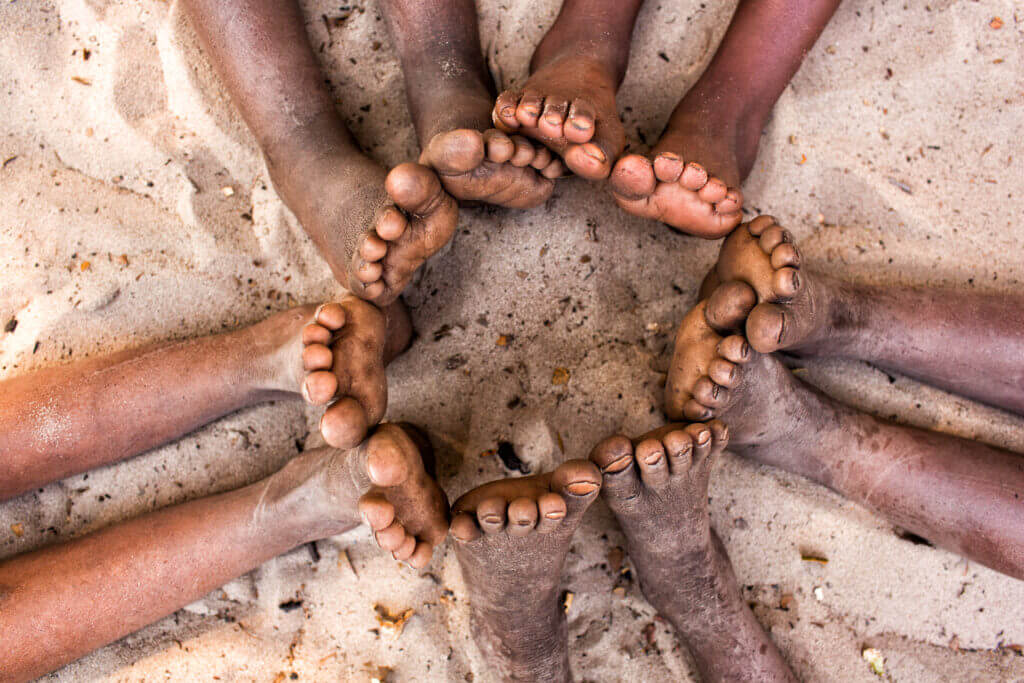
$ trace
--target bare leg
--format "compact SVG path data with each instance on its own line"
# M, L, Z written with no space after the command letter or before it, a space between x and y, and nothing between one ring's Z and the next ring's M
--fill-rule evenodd
M618 115L615 96L626 71L633 28L643 0L565 0L554 24L536 49L531 62L531 75L522 88L502 92L496 100L492 116L496 126L507 132L516 132L541 142L562 157L569 168L578 175L593 180L605 179L625 145L625 133Z
M289 0L187 0L183 1L206 50L263 151L274 185L310 235L339 281L359 296L383 305L396 299L419 266L452 238L458 209L429 169L413 164L398 165L390 174L360 152L340 118L308 40L298 4Z
M490 115L494 100L493 85L481 52L476 10L473 0L385 0L382 7L401 59L410 109L423 153L419 162L435 169L448 192L460 200L480 201L516 208L537 206L549 197L554 187L554 179L563 173L562 162L543 146L532 143L522 136L510 136L492 128Z
M703 681L796 681L786 662L744 602L725 549L710 526L707 503L710 462L728 443L726 426L717 420L709 424L669 425L632 441L623 436L613 436L595 447L590 459L603 471L602 494L626 534L629 556L636 567L643 593L660 614L670 621L692 652Z
M681 231L707 238L719 238L741 221L742 195L738 187L752 169L761 133L776 102L838 6L840 0L741 0L724 38L707 70L675 109L662 136L647 157L629 154L618 161L611 179L612 190L620 206L628 212L664 222Z
M707 285L732 279L748 283L757 293L758 306L750 313L745 332L754 349L761 352L784 350L795 355L839 357L866 361L935 386L1024 415L1024 297L935 289L851 284L801 267L801 257L790 234L766 215L737 228L727 239Z
M890 423L833 401L795 378L775 356L756 353L742 335L721 336L741 326L757 295L748 285L736 281L724 283L687 315L679 329L666 392L666 410L670 416L704 420L716 417L729 424L731 448L742 455L806 477L882 514L896 525L1005 574L1024 580L1024 457L972 441Z
M453 507L452 531L457 555L469 593L475 640L502 681L570 681L566 621L557 597L564 562L573 535L589 505L596 499L600 485L600 474L592 464L581 460L566 462L551 473L517 479L500 480L478 487L460 497Z
M267 479L237 490L167 508L65 543L22 555L0 564L0 631L5 635L0 664L4 680L26 680L42 675L161 618L275 556L305 542L340 533L359 525L361 515L376 531L379 544L416 568L428 564L434 546L446 536L448 506L443 493L426 473L413 433L395 425L384 425L360 447L347 451L325 448L304 453Z
M333 401L320 426L331 445L352 447L364 439L367 428L382 419L386 405L385 363L408 345L412 329L401 303L390 306L387 317L373 305L350 296L338 304L300 307L275 315L249 328L199 339L134 350L42 370L0 382L0 500L61 478L135 455L172 440L233 411L271 399L305 396L311 403L324 404Z

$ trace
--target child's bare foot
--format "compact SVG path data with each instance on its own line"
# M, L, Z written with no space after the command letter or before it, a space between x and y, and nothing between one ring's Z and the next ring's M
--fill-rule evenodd
M335 448L353 448L364 440L369 429L383 418L387 404L386 365L409 345L412 330L405 308L400 299L383 310L349 294L339 302L300 307L280 313L246 330L247 340L239 345L239 353L253 355L267 348L265 370L260 372L265 389L277 393L300 395L311 405L329 405L320 421L320 428L326 442Z
M311 150L293 163L277 162L268 154L268 167L282 197L314 240L338 280L358 296L382 306L393 302L408 284L416 270L452 238L457 223L458 209L456 203L443 189L435 172L420 164L404 163L387 172L367 157L349 152L337 155Z
M625 133L618 115L615 97L618 85L615 75L599 60L580 55L568 54L553 59L536 68L522 88L501 92L494 106L493 121L499 129L512 133L516 132L539 141L563 158L567 167L576 174L591 180L605 179L611 171L612 165L625 146Z
M549 198L554 188L554 180L564 173L563 163L547 149L517 135L509 136L498 130L457 129L437 134L430 140L418 162L434 169L448 193L462 201L480 201L510 208L531 208L539 205Z
M491 482L464 494L454 505L451 529L459 562L469 593L476 640L489 662L504 680L569 680L566 621L557 597L563 566L575 530L600 489L600 474L592 464L580 459L564 463L553 472L535 476Z
M763 681L794 680L782 658L755 620L744 602L724 548L710 526L707 503L711 460L727 446L727 428L718 420L706 424L668 425L632 441L622 435L610 437L594 448L590 458L603 472L602 494L626 535L628 554L637 571L642 592L659 613L673 623L690 648L705 679Z
M268 511L275 505L295 506L294 514L308 529L306 533L313 539L340 533L363 522L369 525L379 546L415 568L421 568L430 562L433 550L447 536L449 507L446 496L432 477L433 457L429 442L420 431L410 425L385 424L376 428L366 440L355 448L344 450L327 447L306 452L293 460L269 480L264 498Z
M796 352L811 352L822 342L837 346L855 339L859 331L857 296L839 281L801 268L801 255L790 232L779 226L771 216L761 216L736 228L724 241L716 264L705 281L704 290L710 289L720 282L737 281L749 285L757 294L757 304L750 313L745 325L746 336L753 348L762 353L784 349Z
M700 144L670 127L647 156L630 154L618 159L610 179L612 193L620 207L631 214L660 221L681 232L709 239L721 237L741 221L743 197L740 190L734 155L729 155L726 149L709 149L728 144L722 139L700 137ZM720 173L722 177L712 175L712 171Z

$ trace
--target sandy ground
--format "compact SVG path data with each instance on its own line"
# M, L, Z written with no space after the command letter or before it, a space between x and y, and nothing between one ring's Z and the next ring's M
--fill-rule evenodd
M272 188L253 140L229 103L176 5L152 0L17 1L0 3L0 322L17 319L15 331L0 333L0 378L71 359L239 326L298 302L321 301L340 289ZM902 3L869 0L843 5L780 101L745 190L750 210L772 212L799 237L809 264L862 281L937 284L1002 293L1020 288L1024 205L1024 14L1009 1ZM421 337L392 368L390 417L426 425L443 459L443 484L452 497L507 472L489 450L508 440L534 470L586 453L598 439L618 429L634 434L659 424L667 344L718 247L621 214L602 188L567 179L545 206L531 211L467 210L452 248L431 264L408 296ZM726 454L712 477L712 515L756 613L802 678L815 681L872 681L862 648L880 649L888 676L899 681L1024 680L1024 658L1007 646L1024 642L1024 585L940 550L902 540L887 522L813 484ZM402 569L376 551L367 533L358 531L294 550L179 612L56 673L54 680L365 680L391 669L391 681L489 680L468 628L465 591L452 552L440 550L429 573ZM256 480L315 442L316 411L283 402L241 412L143 457L54 484L0 505L0 557L11 556L160 507ZM580 680L690 681L693 663L612 559L624 539L600 502L577 534L563 582L576 595L568 615L573 666ZM306 2L309 29L354 132L370 153L389 166L416 154L396 59L376 5L371 0L341 11L336 3ZM641 14L620 105L635 148L654 141L674 104L709 60L734 4L651 1ZM857 363L808 365L806 378L852 404L898 420L1024 451L1022 420ZM558 3L481 0L482 38L493 72L505 84L522 80L532 47L556 15ZM379 627L376 607L413 613L399 636ZM556 367L570 371L567 384L552 383ZM827 564L801 561L802 554L827 558Z

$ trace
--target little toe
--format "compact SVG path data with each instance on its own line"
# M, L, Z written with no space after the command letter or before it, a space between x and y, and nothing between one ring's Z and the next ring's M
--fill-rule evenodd
M776 295L782 299L789 299L796 295L800 288L801 282L799 271L791 267L785 267L773 272L772 279L772 286Z
M771 353L787 345L787 333L792 327L786 308L781 305L770 303L765 303L759 305L752 310L746 325L746 334L752 347L760 353Z
M369 426L367 418L361 405L354 399L350 397L345 397L329 407L325 412L320 421L320 430L323 437L330 446L337 448L353 448L359 445L365 437Z
M503 132L495 129L491 129L484 132L483 137L485 143L487 160L496 163L505 163L511 159L515 151L515 145L509 136Z
M720 408L728 404L728 390L714 382L708 376L702 376L696 382L693 389L693 398L702 404L713 409Z
M580 144L588 141L593 137L595 129L596 111L588 101L581 99L575 99L570 107L566 124L563 128L566 140L572 143Z
M503 530L506 524L507 504L505 500L497 497L492 497L481 501L477 506L476 512L478 524L485 534L494 534Z
M709 174L700 164L690 161L682 171L679 180L680 184L683 188L691 191L698 192L707 186L709 182ZM698 195L704 201L708 201L705 197Z
M759 237L759 246L765 254L771 254L775 248L784 243L792 243L793 239L792 234L784 228L778 225L772 225L764 230Z
M567 512L566 504L563 498L557 494L552 492L548 492L543 494L537 499L538 519L536 526L536 531L542 534L549 533L559 527Z
M525 92L520 100L516 112L516 119L521 126L525 126L533 128L537 127L543 106L543 97L534 92Z
M734 363L741 364L748 363L752 358L752 351L750 345L744 336L736 334L725 338L718 344L717 351L722 357Z
M718 332L733 332L741 330L744 321L757 302L756 292L747 284L739 281L731 281L721 285L714 290L709 298L705 311L705 319L712 329Z
M578 523L580 517L597 496L601 486L601 476L596 466L591 462L584 460L570 460L559 466L552 474L550 482L551 490L561 495L565 499L567 510L566 521Z
M412 556L416 546L416 541L415 537L407 533L406 533L401 543L397 548L393 550L392 555L395 560L404 562Z
M492 113L492 120L497 127L505 132L509 132L518 129L520 125L516 115L521 93L516 91L503 91L497 98Z
M693 445L693 449L692 460L695 465L704 461L711 452L712 438L712 434L711 430L706 424L700 423L694 423L685 428L692 441Z
M742 208L743 200L742 192L737 188L730 188L727 192L725 198L715 205L715 210L720 214L730 214L739 212Z
M431 561L434 546L428 542L418 541L412 554L406 562L414 569L421 569L427 566Z
M642 440L635 448L635 458L640 471L641 480L646 486L657 489L662 487L668 482L669 472L667 458L664 445L659 439L650 438Z
M303 398L312 405L324 405L331 401L337 395L339 384L337 377L333 372L325 371L315 371L306 376L303 383Z
M695 164L685 165L682 158L677 154L669 152L665 152L657 155L654 159L653 166L656 178L659 182L668 183L675 183L679 181L690 166L696 166Z
M739 367L735 364L721 357L712 359L708 366L708 376L713 382L726 388L733 388L737 385L739 377Z
M716 204L724 199L728 191L728 187L719 178L711 177L697 192L700 199L709 204Z
M567 166L576 174L589 180L600 180L605 178L609 175L611 168L608 155L601 145L592 141L581 144L571 144L566 151L564 157Z
M543 112L538 122L537 126L542 135L552 139L562 139L564 136L563 127L569 106L567 101L558 99L553 97L548 97L545 101Z
M379 547L386 551L395 551L400 547L407 537L404 526L396 520L387 527L375 532L374 537Z
M310 344L304 347L302 353L303 367L307 371L329 370L333 364L333 353L329 347L322 344Z
M535 154L529 164L531 167L539 171L544 169L550 165L554 157L548 148L542 146L535 149Z
M662 440L666 451L671 474L683 474L688 470L691 463L693 443L691 438L685 429L674 429L666 434Z
M386 498L383 494L376 492L370 492L360 497L358 504L358 509L361 517L374 533L386 529L395 521L395 508Z
M314 316L318 324L333 331L341 329L344 325L346 321L346 316L344 307L340 303L334 302L330 302L322 305L318 308Z
M771 251L770 262L773 268L780 269L788 266L796 268L800 266L801 257L799 251L793 243L782 243L777 246Z
M766 229L776 224L775 218L769 215L761 215L756 217L746 225L750 234L756 237L760 236Z
M450 528L452 534L459 542L471 542L481 537L481 531L473 517L467 513L463 512L456 515L452 520Z
M527 535L534 530L538 520L538 509L537 504L533 499L525 497L519 497L512 501L508 506L508 530L511 535L519 537Z
M712 442L711 455L719 453L728 446L729 436L728 426L720 420L716 420L709 421L708 425L712 434Z
M637 154L628 154L619 159L616 163L610 177L611 191L620 196L632 200L640 199L651 195L657 187L657 181L652 162L645 157Z

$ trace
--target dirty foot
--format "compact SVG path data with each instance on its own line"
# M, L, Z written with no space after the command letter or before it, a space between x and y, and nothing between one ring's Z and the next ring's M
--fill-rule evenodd
M725 549L711 528L708 510L708 488L711 460L727 446L727 427L718 420L706 424L668 425L632 441L622 435L608 438L594 449L589 459L603 472L602 495L616 517L626 537L628 554L636 570L644 597L673 624L692 651L704 680L795 681L774 645L753 618L742 597Z
M459 129L435 135L427 145L419 160L421 164L432 168L438 175L446 191L459 200L472 202L478 201L510 208L531 208L539 205L549 198L554 188L554 179L564 174L563 163L545 147L536 145L520 135L509 136L498 130L492 129L481 132L470 129Z
M389 423L377 427L365 442L352 449L319 448L299 455L268 480L264 509L275 510L274 505L283 505L308 527L311 540L341 533L363 522L373 530L375 539L381 548L392 553L395 559L420 569L429 563L433 550L447 536L449 507L446 496L432 477L433 453L426 435L410 425Z
M452 531L456 552L469 594L475 639L489 662L503 680L570 681L566 623L558 597L563 565L574 533L589 505L596 499L600 486L600 474L590 462L580 460L565 462L553 472L535 476L491 482L465 493L453 506Z
M598 60L576 55L568 55L552 59L534 71L521 89L503 91L497 98L492 118L497 128L509 133L518 133L541 142L563 158L567 167L576 174L593 181L608 177L614 162L625 146L625 133L618 115L615 97L618 86L614 75Z

